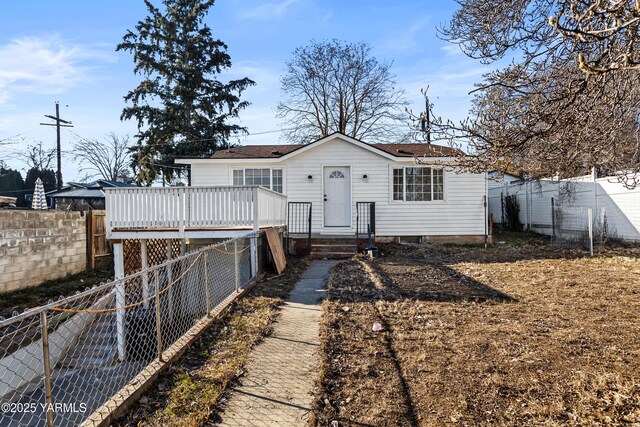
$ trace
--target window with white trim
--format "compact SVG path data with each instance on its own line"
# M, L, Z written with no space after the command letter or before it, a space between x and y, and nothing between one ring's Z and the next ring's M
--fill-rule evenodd
M436 201L444 199L444 173L442 169L437 169L429 167L405 167L401 168L394 168L392 179L393 200L409 202L416 201Z
M282 169L262 168L246 168L242 169L233 169L233 185L261 186L283 194L283 173Z

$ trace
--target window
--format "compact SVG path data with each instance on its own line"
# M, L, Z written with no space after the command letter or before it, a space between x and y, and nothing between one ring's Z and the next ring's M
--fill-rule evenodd
M277 192L282 193L283 191L283 173L282 169L258 168L247 168L243 169L233 169L233 185L262 186Z
M239 186L244 185L244 170L233 170L233 185L235 186Z
M444 199L444 174L442 169L435 169L428 167L407 167L393 169L392 183L393 201L435 201Z
M279 193L283 193L283 180L282 169L273 169L272 172L272 190L277 192Z
M330 175L329 177L330 179L341 178L345 178L344 174L340 171L333 171Z
M265 169L244 169L245 179L245 185L254 186L262 186L266 188L271 188L271 178L270 174L271 170L267 168Z

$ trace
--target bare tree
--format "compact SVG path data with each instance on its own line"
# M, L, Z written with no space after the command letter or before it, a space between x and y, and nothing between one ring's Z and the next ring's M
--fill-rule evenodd
M13 138L6 138L0 139L0 162L4 162L15 157L14 154L9 148L10 147L17 143L14 136Z
M584 73L595 74L624 70L633 70L640 71L640 3L635 0L602 1L584 0L558 0L557 11L548 21L562 36L576 41L582 46L587 47L579 49L578 56L580 68Z
M405 119L402 112L407 104L404 95L404 91L396 87L395 76L391 73L391 63L382 63L372 56L370 46L364 43L348 43L335 40L328 42L313 42L307 46L297 48L293 53L293 58L287 64L286 74L281 78L282 90L287 98L277 105L278 118L284 118L289 129L285 135L290 141L298 143L318 139L337 131L355 138L387 142L395 140L402 136L402 129Z
M49 148L45 147L42 141L27 146L26 153L19 152L22 161L27 165L28 169L35 169L41 171L50 169L53 161L56 157L56 148L54 147Z
M115 181L121 178L128 178L130 174L129 168L130 162L130 138L128 135L120 136L114 133L110 133L106 137L104 141L93 139L77 137L73 149L73 159L80 164L79 172L85 172L85 177L94 178L98 177L107 180Z
M449 41L459 44L466 54L485 63L492 63L508 55L514 58L510 65L485 75L484 82L476 88L470 117L458 124L436 118L431 128L438 136L467 149L467 154L461 158L462 164L472 170L505 169L516 167L533 178L573 176L588 172L592 167L622 176L640 171L640 146L638 114L640 110L640 73L630 65L617 68L613 65L614 57L604 51L606 45L624 45L634 51L635 46L611 34L608 39L591 42L572 33L569 25L587 22L567 19L567 13L557 18L558 11L580 14L580 0L520 0L501 4L499 9L492 0L459 0L460 7L449 25L441 31Z

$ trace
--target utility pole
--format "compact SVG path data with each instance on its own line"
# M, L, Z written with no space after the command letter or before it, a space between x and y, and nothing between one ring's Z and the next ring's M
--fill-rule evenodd
M424 90L425 102L425 113L421 114L420 123L421 131L426 134L426 138L427 144L431 144L431 136L430 111L429 98Z
M57 191L60 192L62 188L61 156L61 127L73 127L72 122L64 120L60 118L59 103L58 101L55 102L56 116L46 115L44 116L55 121L55 123L40 123L40 125L49 126L56 126L57 144L57 170L56 174L57 186Z

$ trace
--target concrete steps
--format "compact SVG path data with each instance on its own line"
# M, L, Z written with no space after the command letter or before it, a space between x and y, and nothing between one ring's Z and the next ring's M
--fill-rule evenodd
M114 326L111 319L100 319L88 326L84 333L79 338L75 346L71 348L65 358L62 360L61 367L69 369L91 369L112 365L115 359L116 350Z
M356 239L350 237L348 238L312 238L311 245L311 259L346 259L350 258L357 253Z

